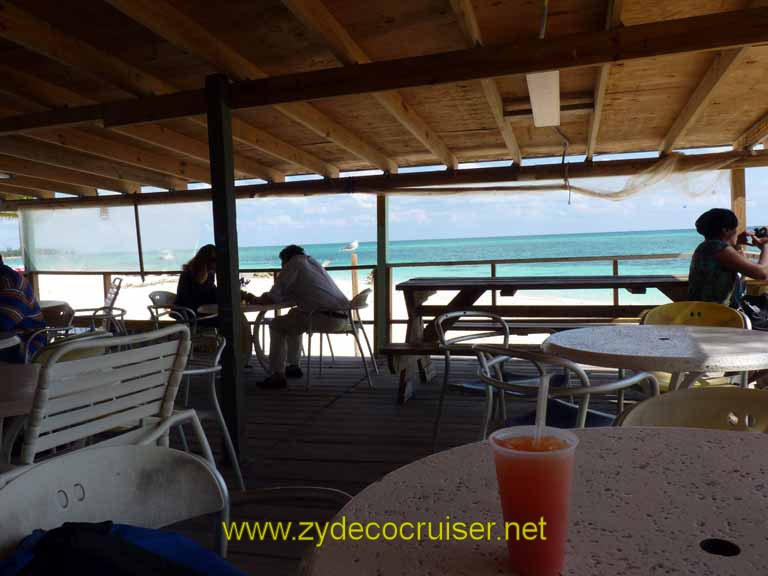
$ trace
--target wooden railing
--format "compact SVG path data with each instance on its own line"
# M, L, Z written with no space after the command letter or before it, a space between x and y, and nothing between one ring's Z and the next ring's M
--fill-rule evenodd
M573 263L604 262L611 265L612 275L619 275L621 262L655 260L690 259L691 253L665 253L661 254L629 255L587 256L533 258L521 258L451 261L409 262L387 263L383 270L387 277L386 285L390 288L384 293L388 340L391 340L391 331L393 324L406 324L407 318L394 318L392 302L394 290L393 276L396 269L440 267L477 266L487 266L491 277L496 277L500 266L510 265L563 264ZM29 275L37 292L40 277L46 275L64 275L101 276L105 295L114 276L140 276L137 270L120 271L116 270L102 271L32 271ZM375 264L352 266L330 266L326 268L329 272L352 271L373 271L375 287L375 277L379 270ZM240 270L241 274L271 274L275 277L280 268L248 268ZM175 276L180 273L177 269L172 271L146 271L144 276ZM613 305L618 306L620 302L619 289L613 289ZM491 294L492 305L497 305L498 297L495 292ZM375 325L377 320L375 313L373 320L366 320L364 324ZM374 293L377 300L382 295Z

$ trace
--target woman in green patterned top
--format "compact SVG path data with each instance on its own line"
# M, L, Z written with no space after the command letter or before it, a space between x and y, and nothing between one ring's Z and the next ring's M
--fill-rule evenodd
M737 296L738 272L744 276L760 280L768 280L768 238L759 238L750 232L746 232L746 237L752 237L752 244L760 249L760 256L757 263L745 257L737 248L739 243L738 220L736 216L731 210L716 208L705 212L696 220L696 230L706 238L696 249L691 260L689 276L689 300L714 302L735 307Z

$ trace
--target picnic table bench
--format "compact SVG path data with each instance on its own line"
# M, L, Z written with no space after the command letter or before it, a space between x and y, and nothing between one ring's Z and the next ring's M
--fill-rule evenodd
M498 292L503 296L513 296L522 290L624 289L634 294L646 293L649 288L657 289L674 302L687 299L688 280L686 276L666 275L641 275L624 276L609 276L523 277L510 277L416 278L398 284L397 289L403 292L408 318L405 343L390 344L382 348L382 353L388 355L392 371L401 373L397 402L404 403L411 396L418 381L431 378L433 374L428 356L443 353L437 342L437 334L430 319L450 311L465 310L494 313L511 320L508 325L512 334L550 333L586 325L591 326L619 321L637 321L643 312L654 305L566 305L477 305L477 301L488 291ZM445 326L450 329L488 330L488 323L463 320L457 325L452 323ZM427 304L428 299L439 291L458 291L447 304ZM473 355L470 344L465 355Z

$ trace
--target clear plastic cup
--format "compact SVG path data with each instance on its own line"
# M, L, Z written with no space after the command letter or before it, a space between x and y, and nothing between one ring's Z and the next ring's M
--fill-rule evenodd
M497 430L489 439L495 461L499 491L505 525L503 537L507 539L511 570L520 576L556 576L560 574L564 565L574 458L578 437L567 430L545 427L537 449L534 445L535 426L522 426ZM543 447L552 448L542 452ZM513 444L505 447L504 442Z

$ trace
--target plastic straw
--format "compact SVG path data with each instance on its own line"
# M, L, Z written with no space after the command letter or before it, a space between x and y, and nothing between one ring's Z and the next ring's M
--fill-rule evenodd
M551 374L544 374L541 379L540 387L538 391L536 413L534 439L534 446L537 446L543 434L546 421L548 391Z

